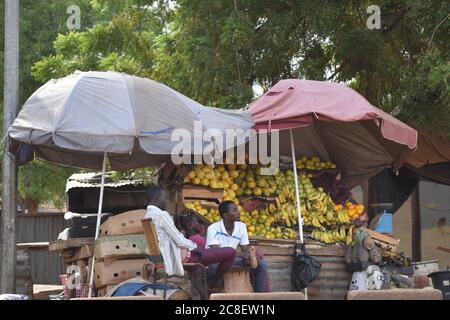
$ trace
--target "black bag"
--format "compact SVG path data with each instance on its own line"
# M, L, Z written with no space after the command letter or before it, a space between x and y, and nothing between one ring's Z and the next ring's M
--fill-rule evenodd
M301 243L301 252L296 254L293 264L291 277L292 283L295 289L299 291L307 287L318 275L321 269L321 263L319 262L308 254L305 249L305 245Z

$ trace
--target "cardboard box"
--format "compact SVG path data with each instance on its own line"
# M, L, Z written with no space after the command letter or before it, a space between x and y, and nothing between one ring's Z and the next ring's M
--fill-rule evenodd
M141 275L143 265L149 260L145 259L129 259L127 260L116 260L108 262L106 261L96 262L94 268L94 284L96 288L100 288L104 287L108 285L116 285L122 282L127 280Z
M416 262L412 263L412 264L414 268L414 273L417 274L427 274L434 272L439 271L439 267L438 262L437 260L433 260L431 261Z
M121 235L102 237L98 239L95 244L94 255L96 259L102 260L106 258L120 258L136 256L146 256L150 255L150 254L146 238L144 234L131 234L127 235Z
M146 210L141 209L139 210L135 210L116 215L110 218L100 226L99 235L100 237L116 235L129 234L135 234L144 233L141 221L145 217Z

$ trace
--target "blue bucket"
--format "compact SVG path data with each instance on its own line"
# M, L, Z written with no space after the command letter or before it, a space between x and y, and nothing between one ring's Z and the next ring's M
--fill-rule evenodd
M393 232L393 215L384 211L380 218L379 222L376 228L375 227L375 231L381 233L385 233L392 234Z

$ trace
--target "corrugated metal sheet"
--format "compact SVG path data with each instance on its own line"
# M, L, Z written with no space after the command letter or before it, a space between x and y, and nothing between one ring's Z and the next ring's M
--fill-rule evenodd
M78 173L70 176L67 181L66 188L66 194L70 190L74 188L95 188L100 186L101 180L101 173ZM111 172L107 172L109 173L105 173L105 182L104 187L110 187L115 188L128 185L136 185L141 184L142 181L138 180L124 180L117 182L111 182Z
M67 227L67 223L64 219L63 213L41 213L37 214L19 214L17 217L17 243L46 242L56 241L59 233ZM31 263L31 270L33 282L37 284L60 284L59 275L63 273L64 269L61 258L57 252L50 252L45 248L36 248L30 247L29 251Z
M319 261L322 265L321 270L318 276L308 287L308 299L313 300L345 300L350 285L352 274L346 270L346 264L343 256L344 252L343 248L337 245L333 246L312 246L315 248L307 250L309 254Z
M272 291L277 292L288 292L293 290L291 279L292 264L295 253L295 240L285 240L275 239L271 240L265 239L261 239L252 237L251 240L252 245L256 245L258 251L264 254L265 259L268 264L268 274L272 287Z
M291 280L292 262L276 262L268 264L268 273L272 288L272 291L277 292L286 292L293 291L292 283Z

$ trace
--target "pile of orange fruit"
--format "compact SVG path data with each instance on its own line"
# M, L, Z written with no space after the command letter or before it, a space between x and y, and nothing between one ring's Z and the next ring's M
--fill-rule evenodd
M335 211L337 212L341 210L345 210L350 220L353 220L361 216L364 212L364 205L360 204L354 204L350 202L346 202L345 208L342 204L335 205Z

